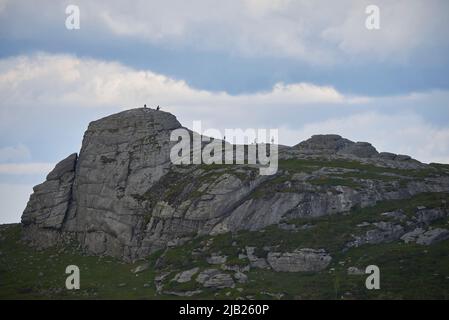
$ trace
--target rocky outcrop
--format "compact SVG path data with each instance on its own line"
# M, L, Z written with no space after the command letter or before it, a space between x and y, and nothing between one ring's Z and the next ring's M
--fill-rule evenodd
M348 267L347 269L347 273L348 275L352 275L356 276L359 275L364 275L365 273L365 271L360 269L361 268L353 267Z
M301 152L306 153L313 155L323 154L327 155L336 153L346 149L354 144L351 140L345 139L338 135L332 134L325 135L314 135L309 139L300 143L293 147L300 150Z
M400 224L396 224L391 222L386 222L382 221L374 224L375 228L368 231L362 236L356 236L354 241L348 245L356 247L366 244L376 244L390 242L394 241L398 239L405 233L405 229Z
M406 243L414 242L423 245L431 245L449 239L449 230L442 228L437 228L433 229L431 228L427 231L419 227L405 234L400 238Z
M34 225L39 228L50 229L60 229L66 216L72 197L72 186L75 176L75 167L77 159L77 154L73 154L68 157L57 164L53 170L48 174L45 182L32 188L34 192L31 196L22 216L22 222L24 226Z
M226 256L222 256L215 254L213 256L212 254L210 258L209 256L206 260L209 264L219 264L217 265L224 264L226 262L227 258Z
M449 232L447 229L439 228L434 228L436 229L431 229L419 235L416 241L416 243L423 245L431 245L447 239L449 239Z
M299 249L292 252L272 252L268 253L267 260L272 269L278 272L316 272L325 269L330 263L333 258L323 250L306 249Z
M257 231L290 219L348 213L354 207L365 208L383 200L402 199L424 192L449 192L449 175L407 157L377 152L369 143L351 141L336 135L318 135L293 147L279 146L280 161L299 161L298 166L280 166L276 175L260 176L257 166L251 165L172 165L169 155L173 143L169 138L172 131L181 127L175 116L165 112L148 109L133 109L109 116L91 123L85 133L79 157L75 154L60 162L48 176L45 182L35 187L22 218L25 239L38 246L47 246L74 239L86 250L93 254L114 256L129 261L145 257L155 250L180 245L197 235L214 235L241 230ZM354 245L397 239L411 230L401 225L401 215L396 213L398 221L375 225L374 229L356 239ZM313 254L301 252L271 254L271 265L281 269L291 261L311 258ZM266 257L257 257L250 248L247 253L251 266L271 268ZM417 214L413 223L417 226L435 218L439 214L430 209ZM359 164L354 168L347 166L339 167L331 163L335 161ZM423 170L431 175L416 179L412 170ZM220 258L210 257L210 264L219 264ZM364 167L371 168L373 172L364 173ZM307 268L290 266L285 269Z
M235 286L234 280L232 279L231 275L222 272L216 269L206 269L199 274L196 279L201 285L207 288L231 288Z
M436 243L445 240L449 237L449 231L445 229L440 228L425 230L431 223L447 217L449 213L446 209L441 208L435 209L428 209L424 207L417 209L416 213L408 219L406 215L401 211L386 212L381 214L382 217L389 218L394 221L381 221L365 225L374 227L367 231L361 235L355 235L353 241L347 244L348 247L357 247L366 244L376 244L392 242L400 239L407 243L415 242L419 244L428 245Z
M171 148L169 136L172 130L181 126L174 116L168 113L146 109L136 109L123 112L92 122L84 136L79 158L73 155L59 163L49 175L46 182L36 187L22 218L26 237L41 246L47 232L45 228L50 227L59 231L50 242L58 241L54 238L71 237L76 239L89 251L95 254L105 254L130 259L149 253L152 248L142 246L143 214L147 212L146 205L136 200L135 195L144 193L170 169L169 153Z
M348 155L360 158L366 158L377 157L379 154L375 148L368 142L354 142L334 134L329 134L327 135L315 135L293 147L295 149L302 153L312 155Z
M176 277L172 280L180 283L184 283L189 282L191 281L193 276L198 273L199 269L200 268L196 267L179 273L174 276Z
M47 247L53 245L59 241L59 233L67 216L68 211L72 200L72 188L75 177L75 167L77 160L77 154L72 154L57 164L53 170L48 174L45 182L32 188L34 192L31 196L22 216L22 223L27 231L24 234L24 238L42 247Z

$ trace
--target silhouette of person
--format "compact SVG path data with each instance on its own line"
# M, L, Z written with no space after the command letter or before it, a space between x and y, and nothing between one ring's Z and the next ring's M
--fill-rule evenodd
M144 108L147 108L147 106L148 105L144 104Z
M156 109L156 110L160 110L159 104Z

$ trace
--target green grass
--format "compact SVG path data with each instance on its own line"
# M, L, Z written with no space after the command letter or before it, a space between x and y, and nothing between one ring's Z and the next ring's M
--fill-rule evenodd
M339 160L309 159L291 159L287 160L279 160L279 168L287 170L291 172L301 172L310 173L316 170L324 167L357 170L361 172L359 176L361 179L364 175L367 177L375 175L377 179L381 176L387 179L385 174L392 174L415 178L423 178L435 175L436 174L448 174L445 166L431 166L425 169L401 169L382 167L369 164L365 164L357 161ZM348 173L349 176L354 173Z
M155 288L153 284L154 270L148 270L136 275L130 271L141 263L129 264L120 262L112 258L103 258L84 255L73 248L62 253L56 248L39 251L27 246L20 241L21 225L3 225L1 230L0 253L0 299L143 299L150 299L155 298ZM80 276L81 290L65 290L66 275L65 270L67 266L74 264L80 268ZM126 283L126 287L118 287L121 283ZM150 288L143 288L146 283L150 284Z
M345 186L349 187L353 189L361 189L362 186L357 182L352 179L333 177L322 176L322 177L310 180L308 180L308 182L314 185L321 186Z
M183 245L156 252L146 259L151 265L150 269L136 275L130 271L144 262L124 263L112 258L86 255L71 246L62 251L57 247L39 251L20 242L21 225L0 225L0 299L181 299L172 295L157 295L153 277L164 272L171 273L164 282L166 291L181 291L204 290L194 299L215 298L232 299L242 297L273 299L280 295L285 299L420 299L428 298L449 299L449 240L430 246L423 246L398 242L375 245L365 245L347 250L342 250L353 234L368 230L355 226L362 222L388 221L381 213L401 208L408 215L414 214L417 206L432 208L444 206L443 200L449 200L449 195L442 193L426 193L405 200L383 201L372 207L354 209L349 213L316 218L303 218L286 221L297 226L312 225L310 229L287 231L274 226L267 227L262 231L243 231L212 236L197 237ZM170 281L176 273L195 267L202 269L221 267L209 265L206 260L212 253L228 256L226 264L243 267L249 263L247 259L239 259L238 255L245 252L245 246L256 246L255 254L260 257L267 256L266 246L274 247L280 251L289 251L299 248L324 248L334 257L329 268L318 273L278 273L270 270L252 269L247 273L249 280L246 284L236 284L236 288L215 290L200 288L195 280L182 284ZM347 266L355 266L362 269L371 264L379 265L381 272L381 290L370 291L365 288L366 275L350 276L346 273ZM65 289L65 267L76 264L81 270L81 290L69 291ZM447 217L435 222L432 226L449 227Z
M303 173L310 174L322 168L349 169L352 171L329 174L311 179L307 181L313 185L326 187L345 186L355 190L359 190L363 188L364 180L368 180L389 183L399 183L391 190L396 190L398 186L405 187L409 181L430 177L440 174L449 174L445 166L431 166L425 169L399 169L380 167L355 161L341 160L307 159L279 160L279 168L281 173L263 183L251 193L251 198L255 199L267 196L273 192L298 192L294 187L286 187L285 182L292 180L292 175L296 173Z
M278 273L271 271L254 269L248 274L250 282L244 287L243 294L268 299L273 298L260 292L282 293L284 299L449 299L449 240L430 247L397 243L366 246L349 250L340 260L334 259L331 266L334 270L328 269L324 271L315 273ZM350 266L356 266L363 270L369 265L377 265L380 269L380 290L367 290L365 286L366 275L348 275L346 270ZM344 262L343 266L337 262Z

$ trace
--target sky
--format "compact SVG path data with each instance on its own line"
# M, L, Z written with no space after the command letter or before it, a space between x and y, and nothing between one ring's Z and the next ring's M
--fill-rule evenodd
M89 122L112 113L135 107L160 105L166 111L174 113L183 125L191 128L193 120L201 120L204 128L267 128L279 128L279 143L293 145L315 134L336 133L354 141L369 141L379 150L410 155L423 162L449 163L449 21L449 2L445 0L327 0L212 0L118 1L0 0L0 223L18 222L34 185L41 183L57 162L80 149L83 134ZM79 29L68 29L66 7L75 4L79 9ZM379 29L370 29L365 26L372 13L365 11L372 4L379 9Z

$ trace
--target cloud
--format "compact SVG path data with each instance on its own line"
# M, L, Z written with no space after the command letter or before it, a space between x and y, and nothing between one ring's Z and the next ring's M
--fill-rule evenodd
M268 55L289 57L304 60L315 64L330 63L345 55L379 59L389 58L395 60L398 56L406 56L417 47L424 46L430 41L448 42L440 31L446 29L449 25L445 16L449 5L444 1L394 1L379 0L374 3L380 8L381 29L373 32L365 28L366 8L373 1L345 0L336 2L324 1L293 1L283 0L273 1L257 0L216 2L206 1L191 1L187 4L178 1L158 2L139 2L134 10L123 10L119 2L112 2L100 15L101 20L110 30L118 35L134 36L158 43L165 42L181 45L193 45L208 49L228 50L249 55ZM94 9L100 11L101 3Z
M446 16L449 6L446 0L400 0L396 1L378 0L373 3L380 7L381 30L370 31L365 28L366 8L373 1L363 0L352 0L330 1L325 0L303 1L279 0L194 0L190 1L174 0L160 1L137 0L125 5L123 0L94 1L80 0L76 3L80 7L82 28L79 35L89 43L96 39L115 42L125 39L131 39L169 48L192 49L196 51L211 51L253 57L278 57L299 60L316 65L341 64L346 65L349 58L355 57L359 60L402 61L415 54L417 49L433 54L437 51L446 56L448 39L444 31L449 29L449 21ZM10 2L0 2L0 10L9 15L8 32L18 38L46 37L50 29L52 36L56 34L67 37L64 27L64 2L55 3L49 0L40 1L40 13L36 14L35 8L24 0L17 0ZM28 21L22 26L14 21Z
M340 23L329 26L321 32L322 38L335 43L340 50L350 55L364 56L376 56L382 60L389 58L395 60L398 58L406 58L409 53L420 47L428 45L429 40L433 41L435 36L447 22L440 10L449 9L447 2L443 1L400 1L356 1L349 8L345 19ZM380 29L375 31L360 26L364 26L367 15L364 9L370 4L374 4L379 7L380 17ZM440 44L447 44L447 39L440 38ZM399 55L396 59L393 55Z
M185 126L190 127L193 120L202 120L205 128L216 128L222 131L226 128L246 128L250 127L281 128L280 143L293 145L315 133L339 133L354 140L365 140L372 143L381 150L408 154L424 161L449 162L448 128L447 123L437 126L426 115L446 107L449 102L449 92L438 90L423 92L413 92L400 96L371 97L347 95L329 86L319 86L309 83L277 84L269 91L233 95L223 91L218 92L196 89L184 81L146 70L136 70L118 63L71 56L40 53L35 55L15 57L0 60L0 111L2 115L0 122L3 131L9 128L20 128L24 120L18 114L31 110L44 114L44 124L30 122L30 126L52 127L45 124L53 120L47 117L59 109L76 110L104 109L103 114L116 112L119 105L122 110L141 106L145 103L150 106L161 105L164 110L174 113ZM0 172L24 173L49 172L51 164L39 163L24 165L12 163L0 166ZM73 145L73 151L77 151L78 145ZM48 133L57 136L58 132ZM96 119L93 114L89 119ZM447 113L441 113L444 118Z
M50 172L54 168L54 164L48 163L9 163L5 164L0 164L0 174L13 175L27 175L46 174Z
M37 105L49 105L89 107L102 106L121 105L127 108L141 106L142 102L151 101L176 107L188 105L204 106L219 105L235 105L290 104L300 105L318 103L342 103L356 101L362 97L346 97L330 86L318 86L308 83L301 83L289 84L277 83L270 91L251 94L231 95L225 92L211 92L190 87L185 81L177 80L146 70L136 70L114 62L107 62L91 59L82 59L67 55L51 55L42 53L37 55L8 58L0 61L0 96L4 105L9 106L32 104Z

